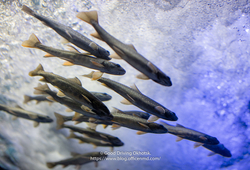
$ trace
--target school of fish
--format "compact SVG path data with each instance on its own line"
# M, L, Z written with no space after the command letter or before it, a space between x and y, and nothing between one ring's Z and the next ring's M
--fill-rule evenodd
M121 127L137 130L137 134L153 133L161 135L168 133L177 136L177 141L184 139L190 140L195 142L194 147L202 146L212 151L209 156L216 154L226 157L232 156L229 150L215 137L183 126L177 123L176 126L170 125L165 121L178 121L177 114L140 92L135 84L130 87L110 79L102 77L104 73L123 76L126 72L120 65L110 61L112 58L117 59L122 59L140 72L137 78L145 80L150 79L159 84L165 86L172 86L171 79L149 60L137 52L133 45L123 43L111 35L103 28L99 24L97 11L79 12L76 17L93 26L96 31L92 36L103 41L113 49L115 53L111 54L101 46L71 28L37 13L25 5L23 5L21 10L41 21L45 25L51 28L68 41L83 50L88 52L84 53L79 52L75 47L69 45L69 51L54 48L42 44L35 34L32 33L28 39L22 43L22 47L35 48L47 52L43 57L57 57L66 61L63 65L68 66L79 65L90 69L97 70L83 76L100 82L106 87L116 92L124 98L121 103L134 105L144 111L123 111L114 107L112 111L102 102L110 100L113 97L106 93L90 92L82 86L82 84L77 77L71 78L66 78L46 71L40 63L34 70L29 72L29 76L42 76L40 80L46 84L38 84L33 93L39 96L30 96L24 95L24 104L34 100L38 103L45 101L50 104L57 102L68 107L67 112L75 112L74 115L65 116L55 112L56 121L58 129L66 128L72 130L68 138L78 139L80 143L93 144L95 149L97 146L108 147L112 150L116 147L121 147L125 144L119 138L109 134L96 131L96 126L102 124L104 128L110 125L114 129ZM64 160L59 160L56 162L47 162L47 168L53 168L58 165L65 167L71 165L79 166L91 162L95 162L96 167L98 161L103 160L109 155L98 152L93 152L89 153L72 153L72 157ZM13 119L20 117L25 119L34 121L34 127L36 127L41 123L52 123L53 119L46 115L35 113L25 110L19 106L14 107L0 104L0 110L13 115ZM67 121L73 121L77 124L85 122L90 128L82 128L65 124ZM57 92L50 89L47 83L49 83L58 89ZM98 157L98 160L91 160L90 157ZM155 123L159 118L164 120Z

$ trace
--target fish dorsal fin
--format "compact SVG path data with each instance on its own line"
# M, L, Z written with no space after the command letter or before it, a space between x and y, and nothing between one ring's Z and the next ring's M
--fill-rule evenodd
M177 135L176 142L182 141L180 140L183 140L183 138L182 138L178 136Z
M68 109L67 107L66 112L73 112L73 110L69 108Z
M216 154L215 152L211 152L206 156L212 156Z
M203 145L205 143L195 142L194 144L194 148L196 148Z
M33 124L34 127L38 127L39 126L39 122L36 122L36 120Z
M157 73L158 71L159 70L155 67L157 66L155 66L150 62L148 62L147 65L152 71L153 73Z
M104 66L104 65L95 61L91 60L90 60L92 64L98 67L103 68Z
M141 93L138 88L135 84L132 84L130 87L140 93Z
M109 57L115 59L123 59L116 53L114 53L109 56Z
M95 130L96 130L97 124L92 123L90 122L86 122L87 125L90 129Z
M59 97L64 97L65 95L63 92L59 91L57 93L58 98Z
M104 41L101 37L97 32L96 32L89 34L95 38L100 39L98 40Z
M82 116L80 113L75 112L75 114L72 119L72 121L74 121L78 119Z
M149 77L142 73L141 73L137 75L136 78L144 80L149 80Z
M136 134L139 135L146 134L148 132L139 131L138 130Z
M71 45L67 45L67 49L70 51L80 53L76 48Z
M137 52L137 51L133 44L127 44L128 46Z
M115 130L121 127L120 125L116 124L112 124L112 130Z
M81 86L82 86L82 84L80 80L76 77L72 78L67 78L68 80L77 84Z
M159 119L157 116L153 115L152 115L148 118L147 122L153 122Z
M125 99L121 100L121 103L127 105L132 105L132 103L126 99L124 98Z
M147 129L150 129L148 125L145 124L140 122L137 122L138 124Z
M165 109L161 106L156 106L155 109L161 113L163 116L165 113Z
M67 61L63 63L63 66L73 66L74 64L74 63Z
M94 50L98 50L98 47L96 43L92 42L88 45Z
M180 127L185 128L184 126L177 123L176 126L176 127Z
M108 125L102 124L103 128L106 129Z
M123 111L115 107L113 107L113 112L118 113L126 114L123 112Z
M118 47L114 46L113 47L114 51L122 58L124 56L126 56L124 52L119 49Z

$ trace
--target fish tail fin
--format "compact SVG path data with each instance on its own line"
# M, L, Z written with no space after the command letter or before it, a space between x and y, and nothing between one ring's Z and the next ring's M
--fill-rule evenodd
M39 42L40 45L42 43L40 41L34 33L32 33L29 38L29 39L23 42L22 45L23 47L36 48L36 46Z
M78 18L92 25L91 21L94 21L98 23L98 14L96 10L92 10L94 11L80 12L75 16Z
M59 114L55 112L54 111L55 118L56 116L57 122L56 120L57 124L56 129L58 130L62 128L63 128L64 122L65 122L63 117L64 116Z
M83 75L84 77L91 78L93 80L97 80L102 77L103 73L99 71L94 72L96 71L92 71L91 73Z
M21 10L30 15L34 16L35 14L35 12L31 9L25 5L23 5Z
M50 89L48 85L46 84L43 85L39 83L37 87L33 88L35 89L34 94L48 94L44 91L49 90L50 92Z
M43 67L40 63L37 68L34 70L29 72L29 76L35 76L39 75L40 70L41 71L44 71Z
M51 169L55 167L56 165L56 163L51 162L47 162L46 164L49 169Z
M27 95L24 95L24 99L23 103L25 104L29 102L31 99L31 97Z
M77 136L72 132L71 132L69 136L68 135L67 139L74 138Z

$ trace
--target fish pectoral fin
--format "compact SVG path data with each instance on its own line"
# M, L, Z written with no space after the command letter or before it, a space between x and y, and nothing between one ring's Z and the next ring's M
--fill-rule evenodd
M196 148L203 145L205 143L195 142L194 144L194 148Z
M56 100L51 96L50 96L45 97L49 100L56 102Z
M108 144L112 145L112 143L105 141L101 140L100 142L103 144Z
M49 53L47 53L43 56L46 58L47 57L55 57L55 56Z
M97 72L94 72L92 76L92 80L97 80L103 76L101 75L105 74L99 71L95 71Z
M67 107L66 112L73 112L73 110L69 108L68 109Z
M180 140L183 140L183 138L178 136L177 135L176 142L182 141Z
M144 80L149 80L149 77L144 74L141 73L137 75L136 78Z
M108 125L102 124L103 128L106 129Z
M148 132L139 131L138 130L136 134L139 135L146 134Z
M160 118L156 117L158 116L152 115L148 118L147 122L153 122L158 120Z
M180 127L185 128L184 126L177 123L176 126L176 127Z
M203 136L199 136L199 139L206 141L207 141L207 138Z
M78 119L82 116L80 113L75 112L75 114L72 119L72 121L74 121Z
M66 30L66 34L68 35L71 40L72 38L72 37L68 30Z
M95 61L91 60L90 60L92 64L98 67L103 68L104 66L104 65Z
M62 44L66 44L70 42L66 39L62 37L61 42Z
M84 96L86 95L81 94L82 96L87 102L92 103L88 98L89 97Z
M112 130L115 130L121 127L120 125L116 124L112 124L112 128L111 126Z
M87 112L91 112L93 110L88 107L83 105L82 104L81 109Z
M106 140L109 140L108 137L102 134L99 135Z
M96 130L97 124L89 122L86 122L87 125L90 129L95 130Z
M73 66L74 64L74 63L67 61L63 63L63 66Z
M150 62L148 62L147 65L152 71L153 73L157 73L158 71L157 67Z
M89 34L95 38L100 39L98 40L104 41L101 37L97 32L96 32Z
M86 143L80 140L79 141L78 143L81 144Z
M36 120L33 124L34 127L38 127L39 126L39 122L36 122Z
M135 84L134 82L134 84L130 86L130 87L140 93L141 93L138 88Z
M63 92L59 91L58 90L57 96L60 97L64 97L65 95Z
M97 145L93 143L89 143L92 144L94 149L98 148L97 147Z
M216 154L215 152L211 152L206 156L212 156Z
M91 123L97 122L96 121L96 119L94 118L90 118L87 120Z
M114 53L109 56L109 57L113 59L123 59L116 53Z
M150 129L149 126L146 125L146 124L139 122L137 122L139 125L147 129Z
M137 51L133 44L127 44L128 46L137 52Z
M132 105L132 103L126 99L124 98L125 99L121 100L121 103L127 105Z
M88 45L94 50L98 50L98 47L96 43L92 42Z
M124 52L119 49L118 47L114 46L113 47L114 51L122 58L124 56L126 56Z
M17 116L13 116L12 119L12 120L16 120L18 117Z
M82 84L80 80L76 77L72 78L67 78L67 80L71 80L70 81L79 85L82 86Z
M49 81L47 81L44 77L38 80L44 82L46 83L49 83Z
M165 113L165 109L161 106L156 106L155 109L160 112L160 114L164 115Z
M76 48L71 45L67 45L67 49L70 51L80 53Z

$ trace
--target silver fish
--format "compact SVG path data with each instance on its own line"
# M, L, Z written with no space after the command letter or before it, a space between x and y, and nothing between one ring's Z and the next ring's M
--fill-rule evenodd
M106 42L118 55L133 67L142 73L141 75L137 76L137 78L146 79L151 79L156 82L162 85L167 86L171 86L172 84L170 78L152 63L136 51L135 48L125 44L115 38L107 32L99 25L98 20L98 16L97 11L90 11L88 12L81 12L77 14L77 17L82 20L93 26L97 32L97 34L92 34L96 37Z
M110 62L104 59L97 58L74 51L67 51L58 49L43 45L36 36L35 34L31 34L31 35L28 40L24 41L22 44L23 47L36 48L44 51L48 53L48 54L43 57L57 57L67 61L63 65L67 66L78 65L93 69L98 70L101 72L116 75L124 75L126 72L120 65L112 62Z
M49 100L45 97L48 97L43 95L44 96L32 96L24 95L24 99L23 103L26 104L31 101L35 100L36 101L36 105L37 104L44 101L47 102L51 103L50 104L54 101Z
M100 82L105 86L113 90L125 98L126 100L121 102L128 104L132 104L147 112L156 116L158 117L150 117L149 121L153 121L158 119L157 118L160 118L168 120L175 121L178 119L174 112L171 111L166 108L160 104L141 93L136 87L137 86L133 86L133 88L131 88L120 83L107 78L102 77L96 80ZM91 72L91 73L87 75L82 75L89 78L93 78L93 76L94 72Z
M82 109L88 112L91 111L95 112L98 116L103 117L103 119L112 119L112 115L110 113L108 109L99 99L94 96L88 91L78 84L75 78L73 79L67 79L58 75L44 71L42 65L40 64L36 69L30 72L29 73L30 76L43 76L43 77L42 81L49 83L58 88L63 92L63 95L66 95L76 101L82 104ZM78 79L77 80L80 82Z
M96 162L96 165L95 165L97 168L97 162L102 160L106 160L104 159L107 158L108 155L104 154L105 153L96 152L92 152L90 153L82 154L78 154L70 158L63 160L55 162L47 162L47 167L51 169L58 165L63 165L64 168L70 165L82 165L91 162Z
M26 119L34 121L34 127L36 127L40 124L38 123L49 123L53 122L53 119L52 119L48 116L40 114L39 114L25 110L19 106L15 107L11 107L6 105L0 104L0 110L6 111L7 112L12 115L16 117L20 117Z
M213 137L204 133L196 131L192 129L187 128L179 124L178 124L175 126L169 125L168 123L161 121L160 122L161 124L168 129L168 133L178 136L177 140L175 141L179 141L183 139L186 139L197 142L204 144L216 145L220 143L216 137Z
M222 144L212 145L207 144L203 144L202 146L207 149L211 151L213 151L207 155L210 156L214 156L212 155L218 154L225 157L232 157L232 155L230 151Z
M55 31L60 35L73 44L82 49L89 52L99 58L104 58L102 59L110 60L109 56L109 52L89 39L71 28L53 20L38 14L25 5L22 6L22 11L36 18L42 22L45 25L51 28Z

